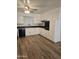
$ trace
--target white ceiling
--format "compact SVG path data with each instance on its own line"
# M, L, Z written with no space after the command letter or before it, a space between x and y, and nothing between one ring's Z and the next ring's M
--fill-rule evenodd
M30 4L31 8L36 8L37 10L32 13L34 13L39 14L53 9L61 6L61 0L30 0ZM23 0L17 0L17 11L20 12L24 12L23 8L24 6Z

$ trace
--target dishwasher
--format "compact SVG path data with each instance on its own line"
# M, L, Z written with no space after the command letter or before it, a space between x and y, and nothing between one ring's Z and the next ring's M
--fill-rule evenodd
M17 36L21 37L25 37L25 28L19 28L18 31L18 32L19 35Z

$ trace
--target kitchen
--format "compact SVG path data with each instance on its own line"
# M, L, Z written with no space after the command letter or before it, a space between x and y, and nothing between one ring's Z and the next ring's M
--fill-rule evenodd
M38 50L37 51L38 53L37 55L41 56L38 58L35 56L35 58L33 57L35 59L43 59L44 57L42 58L40 52L38 52L39 49L36 49L37 46L39 48L37 43L38 41L39 45L41 45L40 47L45 50L45 48L42 47L45 47L41 44L44 42L41 41L43 40L47 41L45 42L44 43L48 44L48 42L53 43L61 42L60 33L60 27L61 29L60 24L61 18L60 13L61 5L60 1L61 2L60 0L45 0L47 1L43 0L16 0L18 1L17 4L17 31L18 47L18 51L19 51L18 53L18 59L22 56L23 58L26 57L26 53L24 53L26 51L28 51L24 49L25 47L23 49L22 46L26 45L27 47L25 48L27 48L29 52L31 47L32 48L31 53L33 52L36 56L35 52L32 51ZM61 56L60 50L60 46L58 46L54 45L54 47L56 47L54 50L52 47L52 50L50 48L51 52L49 53L48 54L53 54L51 53L53 49L53 52L56 53L56 52L54 52L55 49L56 49L56 50L58 54L57 57L53 57L53 58L60 59L60 54ZM25 51L23 53L22 55L19 55L20 54L19 52L21 52L19 48L19 47ZM29 2L24 6L27 6L26 9L25 11L23 5L26 3L25 2ZM48 58L48 55L46 58L49 59L50 58L51 59L52 57L52 55L50 55L50 57ZM32 59L31 56L30 58L27 52L28 58L28 59ZM31 7L27 8L28 6L26 5L31 5L29 6ZM32 10L31 12L31 8L35 8ZM25 12L26 10L28 11L29 9L29 12ZM21 42L24 40L24 43ZM47 49L49 48L47 46L46 49ZM44 4L44 2L46 3L48 4ZM52 45L50 45L51 47L53 46ZM48 53L49 50L47 50ZM28 44L29 42L29 46ZM58 44L60 45L60 43ZM24 1L24 4L23 3ZM31 4L28 4L29 3Z
M18 35L21 35L19 34L21 31L22 30L20 29L24 30L24 34L23 32L24 36L33 35L40 34L40 30L42 29L49 30L49 23L50 25L49 21L45 20L41 21L37 21L40 19L36 19L36 21L35 18L36 18L40 15L37 15L33 16L34 15L29 16L25 15L26 16L22 16L21 15L22 19L21 18L19 19L20 21L18 21L17 28L18 28L18 32L19 32ZM21 21L21 20L22 20L23 21ZM21 33L21 34L22 34L23 33ZM20 31L19 31L19 30L20 30Z
M25 14L18 12L18 17L17 17L18 19L17 19L17 28L20 28L20 27L28 27L26 28L27 29L26 31L25 34L27 37L28 35L35 35L35 34L40 34L52 40L53 38L52 36L54 35L55 20L58 18L58 16L60 16L60 15L58 15L60 13L60 8L57 8L48 12L48 14L47 15L45 14L46 16L44 16L45 18L41 18L40 14L27 14L25 15ZM49 23L47 26L48 27L48 30L45 29L45 22L44 21L48 21ZM44 31L43 33L42 31ZM50 37L48 35L50 35ZM53 14L51 15L51 14ZM25 18L27 18L25 19ZM31 28L31 27L33 27ZM48 32L46 33L46 32ZM50 33L48 34L48 33ZM60 39L58 41L60 40ZM51 13L50 12L51 12ZM26 17L25 16L26 16ZM46 18L47 18L47 19ZM43 34L44 34L44 35ZM47 35L46 35L47 34ZM54 40L53 41L54 41Z

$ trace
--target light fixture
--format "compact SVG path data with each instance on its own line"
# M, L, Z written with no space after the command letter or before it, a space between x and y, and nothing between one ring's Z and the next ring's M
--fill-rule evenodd
M31 9L30 0L24 0L24 11L23 12L28 14L34 12L32 11L36 11L38 9L32 8Z
M26 10L23 12L29 14L31 12L28 10Z

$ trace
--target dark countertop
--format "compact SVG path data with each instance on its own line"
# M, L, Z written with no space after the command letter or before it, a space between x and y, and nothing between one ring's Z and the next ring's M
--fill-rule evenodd
M17 26L17 28L36 28L41 27L39 28L44 28L44 26Z

